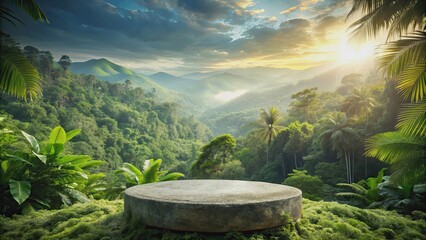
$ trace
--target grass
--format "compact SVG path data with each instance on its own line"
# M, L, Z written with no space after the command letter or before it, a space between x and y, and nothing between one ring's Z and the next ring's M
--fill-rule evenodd
M220 239L232 240L237 239L243 240L282 239L388 239L426 239L426 223L423 214L417 214L421 218L416 220L401 215L395 212L376 209L362 209L333 202L316 202L303 199L303 215L301 220L297 222L292 221L289 217L283 216L286 223L283 227L261 231L245 233L232 232L220 235L216 234L185 233L144 227L139 227L135 224L126 225L122 220L123 201L111 201L101 200L83 204L79 204L59 210L42 211L34 212L28 215L16 216L12 218L0 217L0 231L1 239L100 239L104 240L111 239L161 239L165 240L182 239L192 240L203 239L209 240Z

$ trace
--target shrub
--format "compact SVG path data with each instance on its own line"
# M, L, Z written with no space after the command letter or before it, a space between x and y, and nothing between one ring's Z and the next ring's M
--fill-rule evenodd
M286 178L283 184L294 187L299 188L302 192L303 197L313 200L320 200L323 192L323 183L319 177L315 176L308 175L306 171L293 170L294 173L289 174L289 177Z

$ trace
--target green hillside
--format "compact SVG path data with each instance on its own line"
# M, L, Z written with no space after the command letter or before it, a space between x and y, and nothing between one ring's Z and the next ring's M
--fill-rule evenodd
M85 62L76 62L71 64L70 70L75 73L90 75L90 74L95 76L100 79L113 83L123 83L127 80L130 80L133 86L142 88L147 89L155 89L156 93L163 99L168 101L178 99L183 97L176 94L156 83L151 79L147 76L140 74L134 72L126 68L116 64L104 58L99 59L92 59Z

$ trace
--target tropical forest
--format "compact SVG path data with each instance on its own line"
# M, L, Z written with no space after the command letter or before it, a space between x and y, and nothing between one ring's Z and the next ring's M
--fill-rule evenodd
M272 1L262 0L3 0L0 4L0 239L132 239L185 240L384 239L426 239L426 0L301 0Z

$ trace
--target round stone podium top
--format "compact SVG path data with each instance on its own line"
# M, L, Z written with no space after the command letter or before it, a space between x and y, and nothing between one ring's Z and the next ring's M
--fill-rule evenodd
M138 222L143 225L182 231L211 232L246 231L259 230L279 226L285 224L281 214L287 213L295 219L301 218L301 193L299 189L283 185L260 182L229 180L181 180L177 181L161 182L135 186L127 189L124 195L124 214L127 221Z
M140 185L129 188L125 191L126 195L141 199L154 200L168 202L198 204L243 204L261 202L268 202L292 198L301 195L301 191L299 189L283 185L260 182L231 180L182 180L178 181L171 181Z

